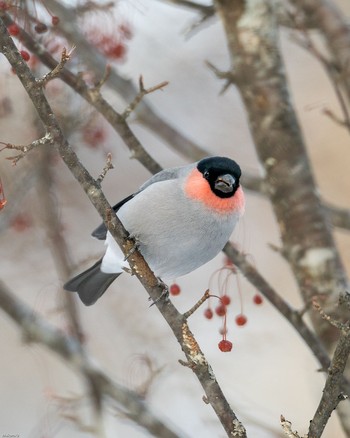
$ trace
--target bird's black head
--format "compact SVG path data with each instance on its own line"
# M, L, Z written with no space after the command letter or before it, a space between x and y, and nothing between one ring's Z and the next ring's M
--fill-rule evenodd
M203 175L203 176L208 182L213 192L220 198L228 198L234 195L239 186L239 180L241 176L241 170L238 164L231 159L224 157L208 157L198 162L197 168Z

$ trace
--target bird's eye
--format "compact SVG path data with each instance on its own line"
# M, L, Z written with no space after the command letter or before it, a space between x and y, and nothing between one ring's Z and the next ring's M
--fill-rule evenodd
M209 171L204 171L203 176L204 178L208 180L209 178Z

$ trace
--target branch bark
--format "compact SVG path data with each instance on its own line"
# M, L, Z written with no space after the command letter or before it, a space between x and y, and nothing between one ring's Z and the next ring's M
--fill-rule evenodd
M31 72L18 51L8 33L4 22L0 18L0 50L6 57L15 71L32 102L46 131L52 140L51 146L55 145L65 163L84 190L104 221L108 229L125 254L129 254L134 245L127 232L107 201L98 182L92 177L80 162L77 156L68 143L62 131L44 94L42 87L38 85ZM245 427L240 423L225 397L213 373L212 369L207 361L189 328L185 317L177 311L169 299L158 299L165 294L166 287L154 275L137 249L128 259L132 271L140 281L171 328L187 359L190 368L194 371L204 390L208 401L211 405L223 426L228 436L246 437Z
M339 74L338 79L346 94L348 103L350 103L350 81L349 77L350 61L350 29L346 18L343 13L339 10L335 3L328 0L291 0L291 3L295 5L299 11L301 11L305 17L306 21L311 22L317 29L321 31L321 35L324 37L330 52L334 58Z
M237 86L245 105L260 161L265 168L267 189L280 227L284 255L289 262L297 280L305 303L309 303L313 295L322 295L324 299L323 305L328 313L332 313L340 291L345 290L347 282L344 270L322 208L306 151L301 131L291 104L282 60L278 43L278 34L276 18L272 3L265 0L231 2L227 0L216 0L215 5L225 28ZM337 336L333 328L324 323L315 311L311 316L316 329L327 347L331 348Z
M341 320L347 320L347 312L336 306L340 292L345 292L347 285L347 278L320 200L306 150L301 130L291 103L282 59L278 41L278 27L274 3L266 0L250 0L233 2L229 0L215 0L215 5L225 30L232 63L232 76L246 108L252 133L260 160L265 169L267 190L279 225L283 245L282 252L292 269L306 305L310 303L313 296L322 297L322 306L331 316ZM316 331L328 350L332 350L338 337L337 329L323 321L317 312L311 311L311 318ZM350 424L343 415L341 419L344 428L350 435Z
M336 321L336 325L340 325L341 327L340 337L337 344L328 372L327 378L320 402L313 418L310 423L308 434L308 438L320 438L331 415L341 401L346 399L350 396L348 392L346 396L342 391L341 383L350 352L350 327L348 321L346 324ZM325 315L327 321L329 315Z

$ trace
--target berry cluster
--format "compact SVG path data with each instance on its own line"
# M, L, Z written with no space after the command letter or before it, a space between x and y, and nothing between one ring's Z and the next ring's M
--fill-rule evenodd
M108 27L102 27L99 25L90 25L87 30L86 37L104 56L112 61L123 61L125 58L127 50L127 41L132 38L132 33L130 27L125 23L109 30Z
M0 1L0 10L5 11L9 11L10 15L12 11L15 17L13 22L7 26L7 30L11 36L17 38L21 43L21 37L22 31L21 26L24 27L28 31L32 31L38 34L42 34L46 33L49 29L48 25L38 19L35 14L31 15L27 14L25 10L21 10L21 4L14 0ZM52 15L47 8L45 8L50 15L51 21L52 26L57 26L59 23L59 17ZM20 50L20 53L23 59L27 62L31 59L31 56L27 50Z
M227 313L228 308L231 304L232 298L227 294L229 280L234 274L236 278L238 294L240 299L240 313L235 316L235 323L238 327L242 327L246 325L249 320L243 311L243 307L241 289L238 273L236 268L230 260L226 259L223 267L215 272L213 274L210 281L211 282L216 274L218 275L218 287L221 292L220 296L211 295L208 301L208 305L204 312L204 317L210 321L215 315L219 317L223 318L223 324L220 330L220 333L223 337L218 346L221 351L228 352L232 350L232 342L226 339L227 331ZM179 295L181 291L180 287L177 283L173 283L169 290L171 295L175 296ZM252 299L254 304L259 305L263 304L263 297L259 294L255 294ZM213 310L210 298L218 298L219 302ZM210 284L208 289L211 289ZM221 277L225 275L224 279Z

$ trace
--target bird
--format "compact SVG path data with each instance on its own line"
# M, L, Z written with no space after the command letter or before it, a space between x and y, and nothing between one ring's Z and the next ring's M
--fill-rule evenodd
M155 174L134 193L117 203L113 208L125 228L136 243L137 247L153 272L158 278L172 280L192 272L212 259L221 251L229 239L237 223L244 212L245 204L244 194L240 185L241 169L235 161L226 157L210 156L188 165L166 169ZM81 300L87 306L94 304L104 293L114 280L122 274L128 267L126 258L103 222L92 233L93 237L105 241L106 249L104 256L88 269L66 282L64 286L65 290L78 293Z

